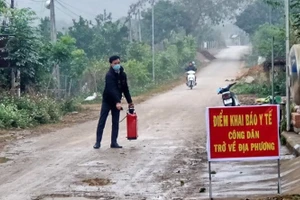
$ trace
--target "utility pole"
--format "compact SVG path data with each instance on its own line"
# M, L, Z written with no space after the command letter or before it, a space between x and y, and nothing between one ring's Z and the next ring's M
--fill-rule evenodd
M51 0L50 3L50 14L51 30L51 40L52 42L56 42L57 40L56 22L55 19L55 11L54 0Z
M272 104L274 104L274 35L272 38Z
M131 43L132 41L132 21L131 14L129 14L129 39Z
M269 23L271 26L272 22L272 5L269 5Z
M141 12L139 8L138 13L138 26L139 38L139 42L142 42L142 38L141 27Z
M20 74L20 70L14 66L12 66L11 73L11 88L13 93L15 94L15 89L17 89L17 96L20 97L21 95L21 91L20 87L21 85ZM13 9L15 8L15 1L13 0L11 0L11 3L10 8ZM13 22L13 15L10 20L11 25Z
M135 19L134 23L135 21L134 26L134 41L138 41L139 39L139 35L138 31L139 33L138 24L138 13L135 13Z
M289 0L285 0L285 14L286 22L285 20L286 26L286 122L287 124L286 129L287 127L286 131L290 131L291 126L290 105L290 86L289 67L289 55L290 47L289 40L290 36L289 23L289 2L290 4Z
M50 0L50 14L51 32L51 41L54 43L56 43L57 39L56 20L55 11L55 7L54 0ZM61 87L60 80L60 72L59 65L58 63L54 63L53 70L53 74L56 80L56 94L59 99L61 96L60 85Z
M14 89L15 91L15 85L16 85L15 83L16 81L15 68L11 66L11 62L10 60L9 65L11 68L11 94L14 94L15 93ZM13 9L14 7L14 0L11 0L11 3L10 8ZM10 20L10 24L12 23L13 19L13 17L11 17Z
M154 0L152 2L152 69L153 81L155 84L155 50L154 46L155 42L154 41L155 39L154 32L155 34L154 30L155 26L154 28Z

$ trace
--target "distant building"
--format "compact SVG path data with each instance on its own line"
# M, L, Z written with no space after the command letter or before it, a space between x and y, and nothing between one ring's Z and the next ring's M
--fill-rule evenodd
M232 45L235 45L240 46L241 44L241 39L239 34L232 34L230 37L230 38Z

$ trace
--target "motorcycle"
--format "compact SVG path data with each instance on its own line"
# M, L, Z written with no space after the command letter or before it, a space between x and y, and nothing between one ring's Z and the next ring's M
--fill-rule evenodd
M196 86L195 75L196 72L191 70L186 72L187 76L187 83L186 83L189 88L192 89Z
M221 88L218 89L217 94L221 94L222 96L223 105L226 106L240 106L239 100L238 99L236 95L232 92L230 90L231 87L237 83L235 82L231 84L230 84L225 87Z

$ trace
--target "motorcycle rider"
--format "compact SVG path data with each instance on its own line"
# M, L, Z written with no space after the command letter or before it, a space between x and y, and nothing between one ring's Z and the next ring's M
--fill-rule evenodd
M196 73L197 69L195 66L194 62L189 62L189 64L185 69L186 72L191 71L195 71ZM197 84L196 79L196 74L195 77L195 84ZM188 80L186 75L186 77L186 83Z

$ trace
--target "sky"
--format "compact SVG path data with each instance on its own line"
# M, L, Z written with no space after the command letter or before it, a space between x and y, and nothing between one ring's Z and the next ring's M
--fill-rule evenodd
M112 19L118 19L122 17L126 16L129 9L129 7L132 3L136 3L138 0L55 0L55 7L57 26L63 26L68 24L72 24L72 19L78 19L79 15L80 15L87 19L94 19L97 14L103 13L104 9L108 12L112 13ZM50 11L45 8L45 4L46 0L15 0L15 6L19 8L29 7L35 11L39 17L50 16ZM10 2L10 0L6 0L6 2Z

